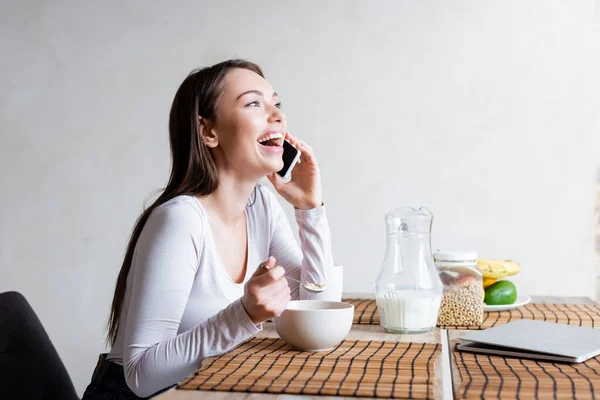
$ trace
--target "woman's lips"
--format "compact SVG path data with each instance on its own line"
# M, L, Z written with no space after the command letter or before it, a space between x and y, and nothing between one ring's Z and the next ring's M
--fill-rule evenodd
M282 155L283 153L283 147L281 146L271 146L263 145L259 143L257 143L262 152L264 152L271 155Z

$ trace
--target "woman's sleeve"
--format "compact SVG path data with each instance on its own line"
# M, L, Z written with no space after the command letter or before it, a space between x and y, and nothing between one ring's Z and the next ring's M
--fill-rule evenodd
M304 282L321 283L327 284L327 280L331 273L333 265L333 260L331 246L330 230L324 205L310 210L295 210L295 216L299 230L300 247L294 237L288 220L277 200L271 202L271 211L274 218L274 227L270 247L270 254L276 258L277 264L283 266L286 270L286 275ZM309 299L316 296L304 290L298 290L298 283L290 280L289 285L292 291L292 299Z
M152 212L138 240L128 281L132 286L125 324L123 362L127 384L136 395L145 397L180 381L195 372L204 358L223 353L256 334L261 329L252 323L239 299L203 323L188 331L178 334L179 326L188 301L200 261L199 257L201 244L202 224L200 217L190 205L185 203L173 203Z

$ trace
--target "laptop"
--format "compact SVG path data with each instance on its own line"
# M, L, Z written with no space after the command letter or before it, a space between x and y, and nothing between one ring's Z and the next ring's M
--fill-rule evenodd
M462 342L457 345L457 350L477 353L552 361L574 363L581 363L600 354L600 329L575 326L556 323L532 320L518 320L485 330L468 333L460 338Z

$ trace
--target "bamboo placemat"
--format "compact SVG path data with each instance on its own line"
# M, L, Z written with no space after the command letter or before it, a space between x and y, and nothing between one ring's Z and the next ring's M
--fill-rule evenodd
M507 311L495 312L484 312L484 319L482 325L474 326L441 326L442 328L451 329L487 329L499 324L504 324L514 320L522 319L539 320L572 325L591 327L600 327L600 305L574 304L556 304L528 303L530 304ZM353 324L372 324L376 325L380 323L380 317L377 310L376 301L373 299L346 299L342 301L353 304L355 307Z
M377 307L376 300L372 299L366 299L350 298L348 299L342 299L343 302L349 303L354 305L354 311L353 324L380 325L380 316Z
M600 396L600 356L580 364L558 363L492 356L461 352L454 350L454 356L462 382L456 391L456 397L462 399L476 398L481 399L554 399L558 398L581 399L594 399Z
M229 352L210 361L191 377L179 385L178 389L193 390L276 393L365 397L432 399L434 370L441 349L439 344L383 341L343 341L329 351L319 352L302 352L294 350L281 339L266 338L262 339L254 338Z

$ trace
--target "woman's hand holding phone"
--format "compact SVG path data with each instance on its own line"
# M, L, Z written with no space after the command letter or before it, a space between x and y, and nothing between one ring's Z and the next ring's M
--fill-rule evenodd
M300 162L295 165L291 173L292 179L287 183L276 173L269 174L268 178L276 190L282 197L296 208L306 210L318 207L322 204L321 186L320 171L311 147L290 134L286 132L285 140L287 140L301 152Z

